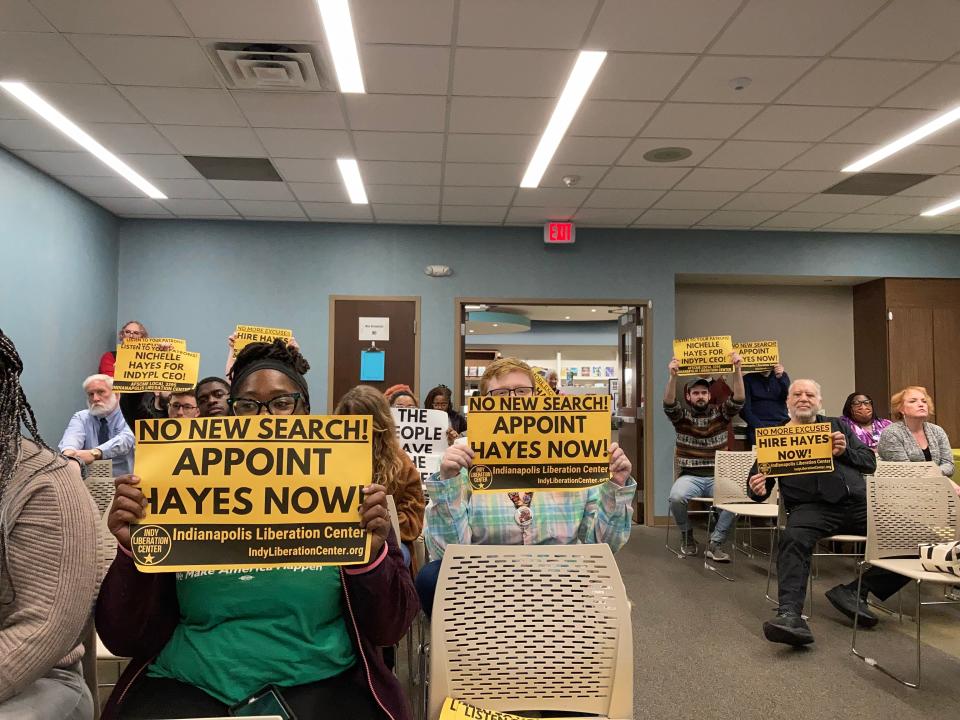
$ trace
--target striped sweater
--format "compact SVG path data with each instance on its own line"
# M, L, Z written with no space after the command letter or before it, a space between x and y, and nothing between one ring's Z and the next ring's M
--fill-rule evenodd
M725 450L728 445L730 420L738 414L743 405L743 401L737 401L730 397L721 406L709 405L703 413L695 413L689 408L684 408L678 400L672 404L664 403L664 411L676 429L676 456L680 473L701 476L713 476L714 458L716 450Z

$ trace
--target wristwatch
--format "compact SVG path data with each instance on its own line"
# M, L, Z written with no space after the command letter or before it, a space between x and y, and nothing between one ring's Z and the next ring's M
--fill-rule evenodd
M104 457L103 456L102 450L98 448L95 448L91 450L91 454L93 455L95 460L100 460Z

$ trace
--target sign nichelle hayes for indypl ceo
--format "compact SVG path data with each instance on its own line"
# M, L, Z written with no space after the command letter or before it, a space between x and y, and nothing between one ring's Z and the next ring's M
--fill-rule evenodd
M278 416L264 415L137 421L135 472L147 502L145 518L131 529L131 548L139 571L154 572L361 564L368 561L370 540L359 524L363 487L372 481L372 419L368 416Z

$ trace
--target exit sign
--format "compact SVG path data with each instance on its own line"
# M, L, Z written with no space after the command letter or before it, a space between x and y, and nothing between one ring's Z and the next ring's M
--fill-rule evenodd
M575 227L573 223L569 222L547 222L544 227L544 240L545 244L573 244L575 241Z

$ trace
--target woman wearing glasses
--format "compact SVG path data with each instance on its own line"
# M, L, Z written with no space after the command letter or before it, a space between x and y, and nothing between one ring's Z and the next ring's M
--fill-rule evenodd
M440 470L426 481L426 490L431 502L426 509L425 541L433 562L427 564L417 577L417 587L425 612L430 612L441 559L448 544L486 544L509 545L595 543L607 543L615 552L628 541L631 527L632 503L637 486L631 475L631 463L617 443L610 443L610 477L606 483L583 490L562 492L546 491L472 494L467 472L473 460L473 452L467 445L455 444L449 447L442 458ZM534 395L533 371L527 364L517 358L501 358L489 365L480 381L480 394L496 396L512 395L524 397Z
M101 590L96 609L97 628L104 644L116 654L133 658L113 692L101 718L144 719L226 716L230 707L264 692L276 692L299 718L330 717L407 720L411 717L398 680L384 665L379 647L398 643L418 610L414 590L395 538L388 539L390 523L383 486L366 485L358 523L371 534L372 562L365 566L145 574L137 571L130 554L130 523L142 518L144 499L135 476L119 477L107 524L121 545ZM239 354L233 367L230 403L234 415L306 415L311 411L305 373L310 367L298 352L277 341L250 345Z
M118 343L122 344L126 339L135 340L148 338L149 334L144 325L138 321L131 320L124 324L118 332ZM116 351L112 350L104 353L100 358L98 373L114 376L116 357Z
M854 392L849 395L844 404L840 421L850 428L860 442L876 452L881 432L892 423L889 419L877 418L874 413L874 408L872 398L864 393Z

